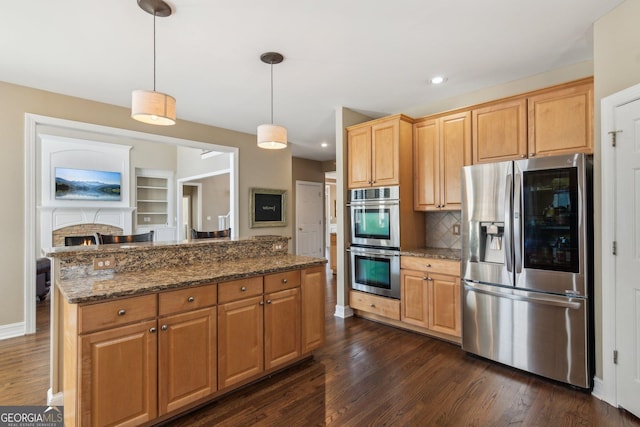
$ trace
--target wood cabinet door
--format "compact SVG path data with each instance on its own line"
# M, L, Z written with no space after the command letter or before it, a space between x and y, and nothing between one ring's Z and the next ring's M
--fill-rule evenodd
M437 120L429 120L414 124L414 148L413 152L414 158L414 209L422 211L437 210L440 203L440 179L439 160L440 156L439 149L439 128Z
M157 345L156 320L144 322L116 328L90 334L80 337L81 358L80 363L80 380L81 384L79 396L80 405L79 412L82 426L103 426L140 425L157 417Z
M349 188L359 188L371 186L372 177L371 176L372 160L371 137L371 127L364 127L348 131L348 185Z
M440 128L440 148L439 152L440 174L440 208L444 210L460 210L462 201L461 188L461 167L471 164L471 112L464 112L440 118L439 120Z
M593 83L587 83L580 85L561 89L533 96L528 99L529 141L529 157L576 153L580 152L593 153Z
M301 341L300 288L294 288L265 295L264 323L265 369L273 368L281 365L300 356L301 352Z
M371 130L371 146L372 170L371 174L372 180L372 185L377 187L384 186L399 185L399 140L400 124L398 119L391 120L372 125Z
M429 326L429 299L427 282L424 280L425 276L421 272L406 270L401 270L401 321L411 324L426 328Z
M216 391L217 387L216 374L217 343L216 318L216 307L212 307L162 318L158 321L159 329L159 351L158 355L159 363L158 383L159 399L159 415L163 415L207 396Z
M218 388L222 389L257 375L264 370L263 314L263 296L258 296L224 304L218 306Z
M429 329L461 338L461 320L460 297L460 278L458 277L434 274L429 274L427 280L429 288Z
M322 346L325 340L325 266L319 266L302 270L301 283L301 316L302 318L301 348L302 355Z
M525 158L527 154L527 119L526 98L521 98L472 110L472 120L473 164Z

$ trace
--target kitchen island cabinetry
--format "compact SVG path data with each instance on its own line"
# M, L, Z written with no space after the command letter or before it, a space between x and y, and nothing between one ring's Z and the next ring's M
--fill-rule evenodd
M311 351L324 343L324 313L325 259L282 254L269 255L283 239L277 237L268 240L165 244L146 243L124 247L107 245L103 248L62 249L51 253L56 280L52 324L53 383L65 408L65 426L146 425L162 422L247 384L311 357ZM115 266L139 268L148 257L158 254L165 264L164 269L128 270L89 274L94 257L113 256ZM212 246L219 253L243 253L256 248L266 255L247 258L229 258L183 266L171 266L174 251L185 261L191 253L196 260L204 253L210 257Z
M412 137L411 133L412 119L402 115L397 115L349 127L347 131L348 136L347 140L348 160L347 159L348 189L399 185L401 180L401 168L411 161L411 143Z
M461 210L461 191L460 170L463 166L471 164L471 113L467 111L440 117L423 119L414 123L414 146L413 150L415 182L414 187L414 209L423 211L442 210Z

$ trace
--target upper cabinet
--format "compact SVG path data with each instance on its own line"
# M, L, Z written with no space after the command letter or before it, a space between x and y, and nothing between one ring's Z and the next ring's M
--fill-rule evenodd
M468 111L436 118L422 120L414 124L414 146L413 150L414 164L414 209L423 211L440 210L461 210L461 179L460 168L471 163L471 112Z
M539 94L528 98L528 137L529 157L582 152L583 153L593 153L593 82L579 84Z
M593 79L589 78L534 92L518 97L476 108L472 110L473 146L473 164L580 152L593 153Z
M497 103L472 110L473 134L473 164L517 159L526 157L527 149L527 131L526 98Z
M408 156L402 155L405 150L410 152L411 142L411 128L412 120L405 116L398 115L354 126L347 129L348 135L348 188L374 187L399 185L401 180L401 168L403 163Z

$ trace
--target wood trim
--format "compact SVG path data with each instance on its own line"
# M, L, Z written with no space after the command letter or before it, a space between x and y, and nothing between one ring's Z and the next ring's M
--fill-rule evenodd
M404 121L413 124L414 118L408 116L403 114L394 114L396 115L391 115L368 121L347 127L346 126L346 130L349 131L360 128L368 126L372 126L389 120L395 120Z

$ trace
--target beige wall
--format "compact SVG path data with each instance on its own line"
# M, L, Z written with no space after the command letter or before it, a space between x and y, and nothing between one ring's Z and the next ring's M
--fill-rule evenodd
M221 174L204 179L191 182L200 182L202 185L202 229L198 231L214 231L219 229L218 224L218 216L227 214L230 209L230 203L229 174Z
M599 20L594 25L594 99L595 111L594 124L595 144L594 167L594 196L595 210L594 214L595 232L595 272L596 284L595 288L596 334L596 373L597 377L602 377L602 361L604 356L602 346L602 320L601 299L602 295L601 262L602 249L601 234L601 206L602 202L601 183L602 176L612 171L602 170L600 153L602 145L609 141L601 141L601 99L621 90L640 83L640 27L638 23L640 16L640 1L634 0L626 0L622 4Z
M258 149L253 135L179 120L174 127L156 127L136 122L129 117L130 109L0 82L0 182L3 182L3 198L5 206L10 208L0 209L0 231L4 242L0 250L0 269L3 275L0 284L0 327L24 321L23 307L25 247L24 238L25 217L29 214L24 211L24 180L25 172L24 143L24 114L29 113L89 123L222 145L239 147L239 171L240 237L258 234L279 234L291 236L291 225L275 229L249 229L249 187L276 188L291 190L291 150L272 151Z

